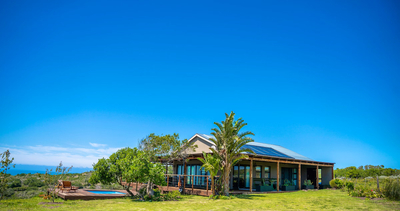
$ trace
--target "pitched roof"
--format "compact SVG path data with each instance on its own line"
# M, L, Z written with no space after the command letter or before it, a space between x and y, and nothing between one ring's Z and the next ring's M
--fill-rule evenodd
M311 161L313 161L313 160L309 158L297 153L293 151L278 145L268 144L257 142L250 142L241 148L245 148L250 149L254 151L256 155L260 155L272 157L288 158L295 159ZM212 138L212 136L204 134L194 134L196 135L191 138L193 138L196 136L198 136L207 141L213 145L215 144L209 140L209 138Z

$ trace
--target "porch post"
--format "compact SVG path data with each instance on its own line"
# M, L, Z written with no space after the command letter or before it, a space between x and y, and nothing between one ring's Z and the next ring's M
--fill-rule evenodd
M168 192L169 182L169 175L167 175L167 190Z
M316 169L316 188L319 189L319 172L318 171L319 167L317 164Z
M250 192L252 192L253 178L253 159L250 159Z
M193 196L194 186L194 174L192 177L192 194Z
M280 175L279 177L280 171L279 162L277 162L277 191L279 192L280 177Z
M301 164L299 164L298 169L298 189L301 190Z

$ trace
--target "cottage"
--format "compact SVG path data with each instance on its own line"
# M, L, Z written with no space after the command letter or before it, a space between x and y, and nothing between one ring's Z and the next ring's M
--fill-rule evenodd
M255 154L248 154L249 158L240 161L233 167L230 177L230 189L234 192L246 192L291 191L305 189L319 189L328 187L330 179L333 179L333 171L334 163L315 161L311 159L281 146L255 142L251 142L242 147L252 149ZM214 146L213 142L208 139L212 137L204 134L196 134L188 140L199 147L196 150L188 152L188 163L181 160L176 160L169 164L173 166L173 174L167 175L167 179L168 183L167 188L171 189L183 186L194 194L205 195L211 195L208 172L200 168L202 164L197 158L202 156L202 152L211 153L210 149Z

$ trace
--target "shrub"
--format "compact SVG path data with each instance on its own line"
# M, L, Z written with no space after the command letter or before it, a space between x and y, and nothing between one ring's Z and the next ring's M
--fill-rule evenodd
M353 189L355 190L349 191L349 195L354 197L358 197L375 198L382 198L383 196L380 192L373 189L367 184L362 184L364 185L358 185ZM346 184L350 183L351 182L347 182Z
M154 189L153 192L154 190L154 197L160 197L161 193L162 192L158 189Z
M400 184L399 180L392 179L388 179L384 185L382 189L382 191L385 197L391 200L400 200Z
M7 198L12 196L14 194L14 190L11 188L7 188L9 189L6 189L4 193L3 193L6 198L7 196Z
M14 180L13 180L9 186L10 188L21 187L21 180L20 179L16 179Z
M38 187L26 187L28 188L25 190L30 191L38 190Z
M44 183L40 180L35 177L30 177L24 181L24 184L29 186L30 187L40 187L44 186Z
M16 191L26 191L27 189L27 187L23 186L25 187L14 187L13 190Z
M162 196L164 201L175 201L180 199L181 198L180 195L181 195L179 191L172 191L167 193L163 195Z
M345 185L348 192L355 190L354 189L354 183L350 181L347 181Z
M342 189L341 188L343 187L344 183L342 180L336 178L336 179L331 180L329 183L332 188Z

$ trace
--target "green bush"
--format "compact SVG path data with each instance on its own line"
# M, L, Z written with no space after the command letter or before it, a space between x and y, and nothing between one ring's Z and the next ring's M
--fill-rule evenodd
M181 195L179 191L172 191L170 192L169 192L165 194L162 195L164 201L175 201L180 199L181 198L180 195Z
M12 196L14 193L15 191L11 188L7 188L9 189L6 189L4 193L4 197L8 197L7 198Z
M388 179L384 184L382 191L385 197L391 200L400 200L400 184L399 180L392 179Z
M29 191L38 190L38 187L27 187L27 189L25 190Z
M40 180L35 177L31 177L27 178L24 182L24 184L30 187L40 187L44 186L44 183Z
M13 180L9 186L10 188L21 187L21 183L22 184L20 179L17 179Z
M348 192L354 191L354 183L350 181L347 181L345 184L346 188Z
M27 189L27 187L23 186L25 187L14 187L13 190L16 191L26 191Z
M338 179L334 179L329 182L329 183L332 188L340 189L344 186L344 182L342 180Z

